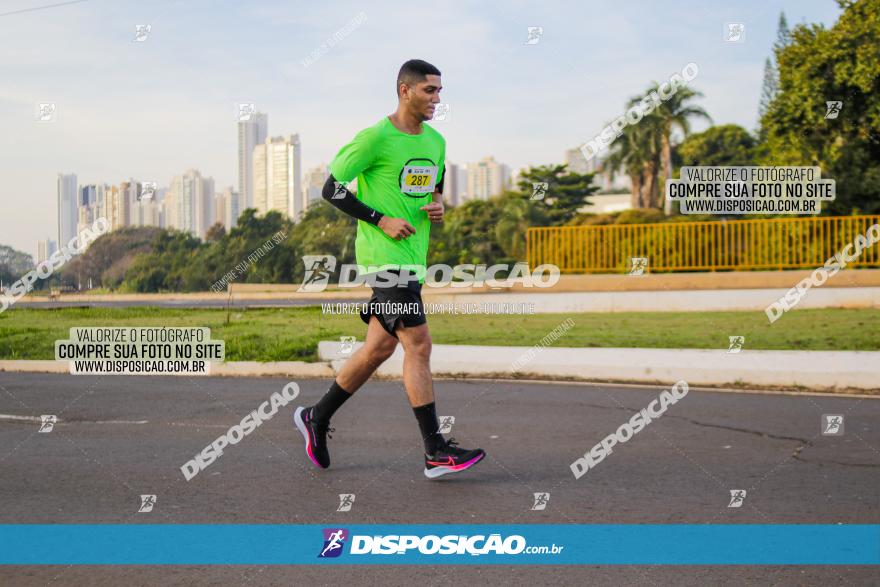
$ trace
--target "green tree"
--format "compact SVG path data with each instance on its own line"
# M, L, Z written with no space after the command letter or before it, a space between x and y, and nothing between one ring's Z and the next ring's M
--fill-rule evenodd
M200 240L185 232L163 230L156 235L151 253L138 255L128 270L121 285L121 290L134 292L187 291L200 288L194 286L203 270L192 263L200 246ZM200 275L193 275L194 269Z
M462 264L477 264L489 262L505 262L506 257L504 251L495 239L495 230L501 214L498 198L487 200L471 200L449 210L446 214L442 231L438 231L436 237L432 238L432 243L442 244L435 253L429 252L429 264L443 262L451 265Z
M760 122L763 118L778 93L779 85L778 54L791 43L791 35L784 12L781 12L778 23L777 32L777 38L773 47L773 57L766 59L765 63L762 90L759 105L759 115L758 134L763 140L764 134L764 130Z
M763 81L758 113L760 121L769 109L770 105L778 92L778 72L772 60L768 57L765 61L763 77ZM764 133L759 121L759 133Z
M593 173L583 174L568 171L566 164L552 164L521 170L518 185L520 193L526 197L531 198L534 191L534 183L547 183L547 188L544 197L540 199L530 200L536 208L542 209L547 221L554 225L564 224L576 215L579 209L589 204L589 196L596 191L597 187L592 185L594 177ZM513 201L508 198L501 202L502 206Z
M549 210L546 206L539 204L540 200L531 200L531 191L528 195L522 192L506 191L496 200L500 210L494 232L493 237L499 247L504 251L506 258L516 261L524 261L526 257L526 234L529 227L536 226L545 226L552 222Z
M690 104L692 100L703 96L703 94L684 85L667 99L661 102L653 114L660 119L662 172L664 180L673 177L672 138L673 133L679 131L686 139L690 132L690 119L695 118L701 118L711 122L711 118L703 108ZM671 201L665 201L665 209L667 214L671 213ZM657 189L665 184L661 181Z
M17 250L7 245L0 245L0 282L4 288L7 288L13 283L21 278L26 273L35 268L33 257L29 254ZM35 283L35 287L40 284Z
M236 225L226 237L210 244L202 254L203 266L210 268L210 281L208 287L236 267L244 267L243 272L236 272L233 282L266 283L292 283L298 263L295 244L293 241L294 225L287 216L277 211L272 211L258 217L253 209L247 209L239 218Z
M216 241L220 240L224 237L226 232L224 227L222 223L218 222L213 225L207 230L205 240L208 241Z
M622 134L613 142L606 163L612 176L621 168L631 179L631 207L636 208L650 208L657 207L658 195L657 181L662 157L662 120L652 113L642 118L638 124L625 127Z
M777 38L774 44L774 53L777 53L781 51L791 43L791 33L783 10L778 20L777 33Z
M838 0L843 12L831 30L819 25L799 25L791 32L791 43L778 53L780 76L779 93L762 119L767 139L760 145L759 162L766 165L811 165L820 167L824 178L836 179L837 200L822 207L839 214L880 212L880 0L864 0L857 2ZM827 101L840 101L844 104L836 118L826 118Z
M59 272L62 285L77 287L80 283L85 286L91 282L94 287L103 287L114 289L120 285L129 269L138 255L152 252L155 239L162 229L155 227L125 227L102 235L93 242L84 253L78 255L64 265Z
M357 229L357 221L326 202L322 200L310 205L302 220L294 227L292 242L299 256L294 260L294 281L301 281L304 271L301 255L335 255L338 264L352 264L356 262L354 245Z
M664 179L673 177L673 134L679 132L686 138L690 132L691 119L698 118L711 119L704 109L691 103L695 98L702 97L701 93L681 84L669 97L659 103L653 111L645 116L636 124L625 127L621 136L616 139L607 160L613 175L614 170L621 169L630 177L632 185L632 207L662 208L660 194L661 189L660 173ZM627 104L627 108L637 107L646 96L659 92L661 85L654 81L643 95L632 97Z
M683 165L690 166L750 166L755 164L755 150L756 140L743 128L734 124L714 126L700 133L694 134L689 137L677 148Z

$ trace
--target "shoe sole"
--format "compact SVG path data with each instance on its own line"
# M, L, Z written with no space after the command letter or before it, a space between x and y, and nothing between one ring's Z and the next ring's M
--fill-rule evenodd
M450 473L457 473L468 469L480 462L485 457L485 453L483 453L467 462L453 467L447 466L439 466L432 469L424 468L424 475L430 479L435 479Z
M294 423L303 436L305 443L307 455L316 467L323 469L326 469L317 460L314 456L311 448L312 444L309 432L306 428L301 414L306 410L302 407L298 407L294 413L293 420L294 418Z

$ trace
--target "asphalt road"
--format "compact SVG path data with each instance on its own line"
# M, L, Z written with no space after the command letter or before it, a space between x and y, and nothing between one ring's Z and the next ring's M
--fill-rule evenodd
M456 416L451 434L465 447L484 447L489 457L469 471L434 483L424 478L418 428L399 381L371 381L336 414L330 447L333 466L324 472L312 468L286 409L266 422L188 483L179 467L288 382L274 378L93 377L39 374L0 373L0 500L0 523L276 523L280 524L397 523L701 523L880 523L880 400L839 397L774 395L691 390L689 394L579 480L572 475L569 464L658 396L660 388L518 382L437 381L438 414ZM754 567L562 566L502 567L486 565L413 567L384 565L367 567L255 566L205 567L0 567L0 585L179 585L204 584L355 585L566 584L784 585L877 584L876 567ZM297 380L303 392L294 404L311 404L329 387L327 380ZM820 419L826 413L846 415L843 436L821 436ZM56 414L60 420L51 433L38 433L38 421L7 418L34 416ZM157 508L149 514L137 513L141 494L157 494ZM339 493L357 494L351 512L337 512ZM731 488L748 491L741 508L728 508ZM532 511L535 492L550 492L547 510Z

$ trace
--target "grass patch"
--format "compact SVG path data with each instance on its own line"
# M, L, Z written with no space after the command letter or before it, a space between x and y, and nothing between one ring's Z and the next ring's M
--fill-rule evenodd
M745 335L745 350L880 350L880 309L817 309L789 312L771 326L762 312L598 313L573 313L522 315L434 315L428 317L435 344L456 344L510 346L532 346L564 320L571 318L575 325L553 344L559 347L617 347L710 349L727 348L729 335ZM225 340L227 361L258 361L317 360L317 343L321 340L337 340L346 334L363 341L365 326L357 315L323 315L320 308L240 309L232 312L227 325L225 309L131 308L72 308L48 309L14 308L0 314L0 359L54 359L54 340L67 339L70 327L139 326L210 327L213 338Z

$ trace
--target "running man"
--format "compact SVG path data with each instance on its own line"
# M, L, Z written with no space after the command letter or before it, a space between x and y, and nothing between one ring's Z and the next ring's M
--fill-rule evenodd
M439 431L430 366L431 340L421 296L431 224L442 222L444 214L442 195L445 171L445 139L434 129L423 122L432 119L441 88L440 70L425 61L412 59L403 64L397 78L398 107L396 112L357 134L352 142L342 148L330 165L331 174L323 189L323 199L357 220L356 255L358 264L365 267L369 276L381 276L373 281L373 294L367 310L360 315L367 325L365 344L345 363L327 393L313 406L296 408L294 422L304 437L308 456L318 468L328 468L330 463L327 441L331 417L371 376L380 365L391 356L400 341L405 353L403 372L404 384L424 441L426 477L433 478L470 468L485 457L483 449L462 449L452 437L447 441ZM357 196L346 188L356 177Z

